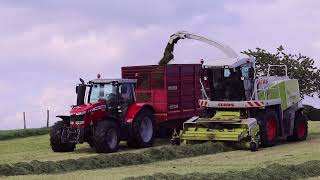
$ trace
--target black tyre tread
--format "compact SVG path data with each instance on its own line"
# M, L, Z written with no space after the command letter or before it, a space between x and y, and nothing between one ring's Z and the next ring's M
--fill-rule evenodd
M287 137L287 140L291 142L298 141L302 141L306 140L306 139L308 135L308 119L306 115L301 111L297 112L296 113L294 122L294 126L293 135ZM297 127L298 121L304 121L305 129L306 127L305 136L304 134L303 138L299 138L298 133L298 125Z
M136 141L132 138L129 138L127 141L127 146L131 148L139 148L139 146Z
M142 109L141 111L134 120L132 126L131 133L131 137L128 139L127 144L129 147L138 148L145 148L153 146L154 142L156 129L155 128L155 123L154 116L153 112L149 109L145 108L146 109ZM141 121L145 116L149 116L151 118L153 126L153 134L151 140L148 142L143 142L140 135L140 127Z
M89 141L87 141L87 142L92 149L94 146L94 142L91 140Z
M98 122L95 129L93 139L94 146L97 153L109 153L118 151L119 147L120 137L120 130L118 124L110 120L103 120L99 122ZM106 138L106 134L109 129L114 128L115 127L118 137L117 141L118 140L117 144L115 148L110 148L107 142Z
M279 128L278 123L279 125L279 120L277 115L275 111L270 109L269 109L265 111L258 112L257 117L258 123L259 121L260 136L261 144L263 147L267 147L274 146L276 143L278 138L279 132ZM268 140L267 135L267 120L268 120L270 116L274 116L276 118L277 124L277 128L276 137L271 141Z
M62 143L61 140L62 131L65 124L65 122L63 121L58 121L52 126L50 134L50 143L51 147L54 152L70 152L74 151L74 150L76 146L74 143Z

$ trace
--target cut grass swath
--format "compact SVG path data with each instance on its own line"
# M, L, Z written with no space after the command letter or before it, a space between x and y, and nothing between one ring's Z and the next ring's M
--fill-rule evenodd
M318 160L310 161L301 164L295 165L287 165L273 164L268 166L264 168L255 168L245 171L230 171L223 173L192 173L183 175L172 173L167 174L163 173L157 173L153 175L149 176L133 177L125 178L125 180L192 180L196 179L200 180L204 179L217 180L223 179L238 180L243 180L260 179L269 180L284 179L288 180L293 179L298 179L312 177L316 177L320 176L320 170L319 172L320 163L319 159Z
M84 158L76 159L63 160L54 162L55 161L46 161L42 162L40 161L22 162L16 163L12 165L6 164L0 165L0 176L26 175L29 174L47 174L67 172L79 170L100 169L105 168L125 166L132 165L136 165L168 160L191 157L202 155L219 153L220 152L224 152L232 150L230 147L226 147L221 143L213 143L209 142L207 143L194 145L176 146L170 146L158 148L151 148L141 152L133 153L111 154L101 154L96 156Z

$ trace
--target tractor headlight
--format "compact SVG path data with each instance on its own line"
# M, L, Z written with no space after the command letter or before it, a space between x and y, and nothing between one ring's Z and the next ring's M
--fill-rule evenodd
M87 112L85 111L81 111L83 112L79 112L74 115L83 115Z

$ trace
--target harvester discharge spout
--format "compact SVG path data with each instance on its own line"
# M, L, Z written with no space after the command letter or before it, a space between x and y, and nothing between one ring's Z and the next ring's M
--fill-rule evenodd
M203 42L210 45L215 47L221 51L225 54L226 58L237 58L239 57L235 51L228 46L220 42L209 39L201 36L184 31L179 31L176 33L171 35L164 52L164 56L162 58L159 62L159 65L166 65L170 63L174 58L174 57L173 53L175 44L181 39L191 39Z

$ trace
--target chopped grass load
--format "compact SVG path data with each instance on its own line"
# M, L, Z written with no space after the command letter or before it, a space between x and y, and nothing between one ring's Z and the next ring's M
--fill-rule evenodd
M49 134L50 132L50 128L36 128L34 129L29 129L23 130L25 129L17 130L1 130L0 133L0 140L6 140L10 139L21 138L33 136Z
M101 154L96 156L84 158L76 159L63 160L54 162L55 161L46 161L42 162L40 161L22 162L16 163L12 165L6 164L0 165L0 176L26 175L29 174L47 174L68 172L72 171L81 170L100 169L104 168L117 167L132 165L136 165L150 163L160 161L171 160L175 159L192 157L202 155L219 153L220 152L224 152L232 150L230 147L225 146L221 143L213 143L209 142L207 143L194 145L176 146L169 146L158 148L151 148L141 152L134 153L112 154Z
M223 179L228 180L249 180L253 179L276 180L281 180L283 179L290 180L320 176L320 170L319 172L320 163L319 159L318 160L310 161L301 164L295 165L287 165L273 164L268 166L264 168L255 168L245 171L230 171L223 173L192 173L183 175L172 173L167 174L163 173L157 173L153 175L149 176L133 177L125 178L125 180L200 180L204 179L217 180Z

